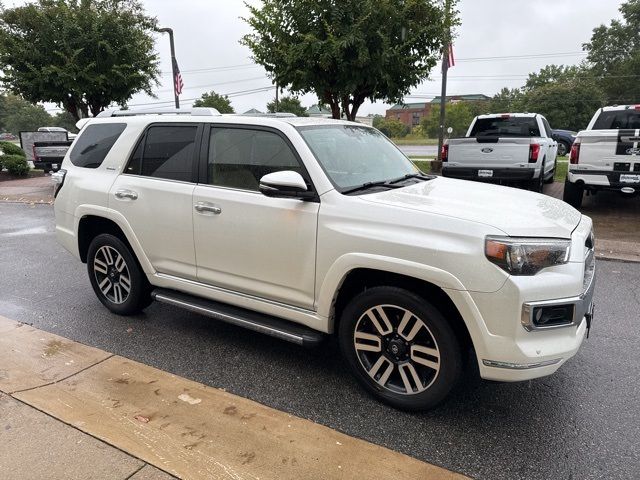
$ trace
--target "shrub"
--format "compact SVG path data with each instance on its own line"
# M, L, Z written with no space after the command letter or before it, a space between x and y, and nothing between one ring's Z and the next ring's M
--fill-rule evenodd
M24 157L26 157L26 155L22 148L10 142L6 141L0 141L0 151L5 155L14 155Z
M0 157L0 163L7 169L10 174L21 176L25 176L29 173L30 168L25 157L17 155L4 155Z
M387 119L383 119L377 122L377 128L384 134L388 137L393 138L402 138L406 136L409 132L410 128L398 120L391 118Z

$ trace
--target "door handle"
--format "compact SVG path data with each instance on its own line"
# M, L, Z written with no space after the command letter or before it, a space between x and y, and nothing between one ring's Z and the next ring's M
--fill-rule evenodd
M194 209L199 213L207 213L220 214L222 211L220 207L204 202L199 202L194 205Z
M135 200L138 198L138 194L136 192L129 190L119 190L115 192L115 197L119 199L126 199Z

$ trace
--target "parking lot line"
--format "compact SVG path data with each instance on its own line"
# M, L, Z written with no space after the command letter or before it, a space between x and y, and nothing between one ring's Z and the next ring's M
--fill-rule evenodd
M0 318L0 360L11 382L0 380L0 390L11 389L15 398L163 470L181 478L198 479L317 479L350 478L457 479L463 476L385 448L344 434L302 418L296 417L224 391L194 382L128 359L96 350L45 332ZM69 370L71 360L82 363L82 367ZM54 380L48 372L57 372Z

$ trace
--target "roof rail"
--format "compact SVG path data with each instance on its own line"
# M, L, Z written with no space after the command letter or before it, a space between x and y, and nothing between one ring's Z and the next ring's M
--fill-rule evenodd
M180 115L203 116L220 116L219 111L214 108L195 107L190 109L163 108L161 109L137 110L125 110L115 109L105 110L97 115L96 118L115 117L135 116L146 115Z
M235 114L238 116L260 117L264 117L283 118L297 117L298 116L292 113L282 112L277 112L275 113L249 113Z

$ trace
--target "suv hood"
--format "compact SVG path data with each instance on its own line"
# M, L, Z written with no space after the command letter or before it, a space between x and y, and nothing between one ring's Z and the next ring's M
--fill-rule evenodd
M371 194L360 195L360 199L364 201L404 208L486 224L501 230L510 236L568 238L581 220L581 214L563 201L544 195L512 188L475 182L438 177L432 180L422 182L402 188Z

